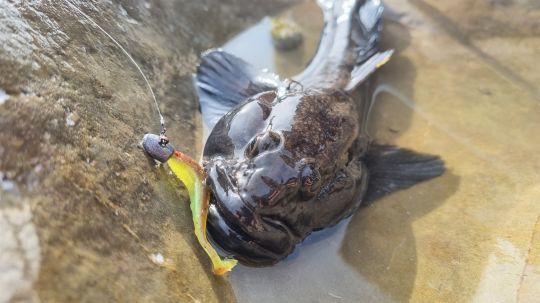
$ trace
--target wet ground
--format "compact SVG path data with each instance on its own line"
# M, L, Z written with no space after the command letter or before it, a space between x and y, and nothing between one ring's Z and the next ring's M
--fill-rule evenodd
M442 156L449 170L444 176L383 198L336 227L310 237L289 259L269 269L238 268L225 279L211 277L208 262L193 238L186 193L163 169L153 167L136 145L143 132L156 131L155 114L139 76L114 45L78 17L65 6L42 2L23 4L0 3L0 41L7 41L0 50L0 273L0 302L20 300L62 301L307 302L536 302L540 294L540 142L538 138L540 103L538 61L540 57L540 5L535 1L477 1L388 0L382 47L397 49L394 58L382 69L370 131L377 140ZM140 61L162 103L174 144L195 156L200 150L200 121L196 115L197 107L189 78L201 50L222 45L233 35L283 6L269 1L237 1L215 6L211 1L177 5L138 1L122 1L103 4L77 2L86 12L95 17ZM316 47L321 20L315 5L309 2L289 13L306 32L306 42L297 52L281 54L271 52L269 40L257 35L266 22L225 46L250 61L290 76L302 67ZM239 41L258 41L242 48ZM204 20L221 20L218 27Z
M370 131L377 140L441 155L448 165L448 172L442 177L387 197L368 208L362 209L351 219L328 231L317 233L300 246L293 256L272 268L258 269L239 267L231 274L230 279L239 302L287 302L292 298L298 302L534 302L540 295L540 265L536 256L539 251L539 179L540 158L534 155L540 144L534 137L538 126L540 94L536 86L538 74L526 64L540 59L540 32L533 3L494 3L480 2L445 5L420 1L388 1L382 49L396 49L396 55L380 74ZM316 47L322 22L317 6L312 2L307 2L285 13L304 29L306 39L303 46L292 52L275 52L271 46L267 19L247 30L225 45L225 49L262 68L266 67L283 75L292 76L300 70ZM244 45L262 45L264 51L254 52Z

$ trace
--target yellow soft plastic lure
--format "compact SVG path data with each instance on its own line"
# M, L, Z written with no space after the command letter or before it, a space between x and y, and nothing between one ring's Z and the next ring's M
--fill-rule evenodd
M180 152L174 150L165 136L165 121L158 105L158 102L151 86L146 76L138 64L120 43L115 39L97 23L74 4L70 0L66 0L66 3L110 39L126 56L134 65L144 80L150 92L158 114L162 131L160 135L150 134L146 134L143 139L143 147L148 154L154 159L164 163L166 162L174 173L185 185L188 190L190 198L190 206L192 213L195 230L195 234L199 242L212 261L214 275L222 275L229 271L237 264L237 260L233 259L221 259L216 251L209 242L206 236L206 229L207 215L209 204L209 191L203 183L205 179L205 174L201 167L197 162Z
M188 156L180 152L173 149L167 142L163 142L163 138L156 135L146 134L143 140L143 146L146 152L153 158L168 165L177 178L178 177L188 190L194 226L194 230L196 238L211 260L213 268L213 273L220 276L230 271L237 264L237 260L225 258L223 260L208 240L206 234L206 227L209 203L210 192L204 183L206 175L201 166L194 160Z
M222 275L231 270L237 264L237 260L233 259L221 259L206 237L206 225L208 212L210 193L208 189L203 183L205 179L205 174L200 165L180 152L176 151L166 162L175 175L182 181L188 190L190 199L190 206L193 216L194 229L195 235L203 248L212 261L214 275Z

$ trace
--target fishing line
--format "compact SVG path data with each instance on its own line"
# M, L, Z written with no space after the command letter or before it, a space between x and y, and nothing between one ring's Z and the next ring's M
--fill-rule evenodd
M96 27L103 33L115 44L116 44L132 63L133 63L144 80L149 90L152 97L159 116L161 128L160 137L161 135L164 144L169 143L165 136L166 129L165 124L165 120L161 112L157 99L151 86L146 76L138 64L119 42L115 39L106 31L89 16L81 10L73 3L69 0L65 0L66 3L87 19L90 23Z

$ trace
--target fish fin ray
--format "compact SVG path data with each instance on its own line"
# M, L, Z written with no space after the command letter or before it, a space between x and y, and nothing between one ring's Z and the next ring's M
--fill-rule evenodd
M243 60L220 49L212 49L202 54L201 61L193 78L195 88L199 98L201 112L204 120L209 129L212 129L219 119L237 105L243 102L248 98L258 93L271 90L275 90L280 83L279 77L272 73L262 70L258 70Z
M368 204L381 197L395 191L408 188L416 184L436 177L442 175L445 171L445 165L443 160L438 156L418 153L414 151L391 145L372 144L367 152L365 162L369 173L368 188L364 200L364 204Z

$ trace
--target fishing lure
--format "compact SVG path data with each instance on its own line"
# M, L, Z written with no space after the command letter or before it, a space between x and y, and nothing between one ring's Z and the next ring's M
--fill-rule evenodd
M181 152L174 149L164 135L146 134L143 138L143 148L151 157L160 162L166 163L175 175L179 179L183 182L188 191L190 199L190 206L193 216L193 221L195 228L195 234L199 242L211 260L214 274L218 275L222 275L231 270L237 264L237 260L233 259L222 259L207 239L206 226L210 193L208 187L203 183L206 179L206 173L196 161Z
M161 130L160 135L146 134L143 138L142 144L145 151L154 159L167 164L176 177L183 182L189 194L195 235L198 241L211 260L214 274L218 275L222 275L229 271L237 264L237 260L230 258L226 258L222 259L208 240L206 228L209 200L210 194L208 188L204 183L206 176L205 172L197 162L188 156L179 151L174 150L165 134L166 134L165 120L162 114L155 94L145 74L137 63L122 45L90 17L69 0L64 0L68 5L81 15L110 39L124 54L137 69L145 82L151 95L158 114Z

